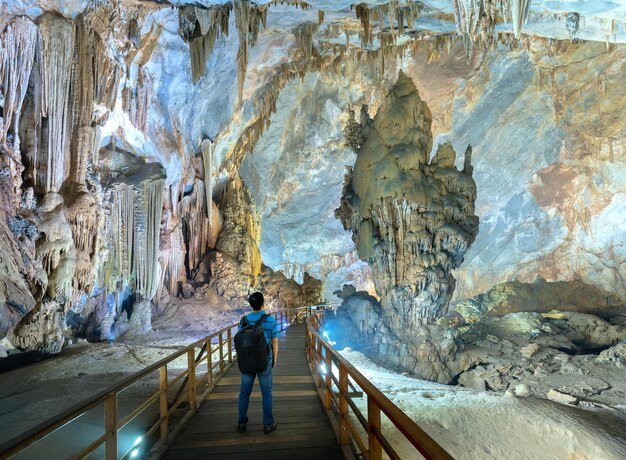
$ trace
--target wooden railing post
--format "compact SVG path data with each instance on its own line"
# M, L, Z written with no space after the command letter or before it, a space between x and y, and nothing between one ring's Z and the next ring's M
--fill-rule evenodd
M209 388L213 388L213 366L212 353L213 355L212 339L210 338L208 339L207 348L208 351L207 356L207 360L208 380Z
M223 339L223 330L219 335L219 370L220 374L224 374L224 360Z
M325 363L326 367L325 384L325 409L330 410L332 406L332 382L331 378L332 370L332 356L328 349L325 349Z
M117 393L114 393L104 401L105 430L107 437L105 444L105 460L116 460L118 447L117 446Z
M322 344L320 340L316 338L316 347L315 351L316 359L315 358L316 366L316 375L318 376L317 383L318 388L322 385L324 381L323 379L320 375L320 370L322 363L322 356L321 352L322 348Z
M381 414L380 409L368 394L368 430L369 452L368 460L382 460L382 448L380 442L374 433L375 431L381 434Z
M227 331L228 351L228 362L229 364L233 362L232 343L232 330L230 327Z
M348 392L348 374L346 368L339 362L339 403L340 425L340 445L345 446L349 444L348 410L348 401L346 396Z
M167 378L167 363L160 368L160 439L163 444L167 444L169 433L168 399L167 398L168 385Z
M195 412L197 408L197 397L196 374L196 369L194 347L191 347L188 351L188 378L189 392L188 394L189 408Z

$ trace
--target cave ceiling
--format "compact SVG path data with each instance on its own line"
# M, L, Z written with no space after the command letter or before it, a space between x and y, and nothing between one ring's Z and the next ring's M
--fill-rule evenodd
M518 41L510 17L498 16L485 36L470 18L474 0L411 2L419 11L402 30L390 30L387 20L376 20L405 2L363 1L371 10L371 36L364 41L363 23L349 1L255 2L260 9L271 2L253 46L248 46L243 77L238 56L240 45L234 13L229 14L229 34L219 34L212 50L203 57L199 74L193 76L188 42L181 36L180 7L214 10L224 1L122 1L113 3L120 12L107 17L112 33L107 42L111 56L120 64L124 76L119 86L128 88L149 80L148 108L141 126L130 118L122 103L116 104L101 129L101 146L114 145L149 162L159 162L166 170L165 184L172 190L193 188L195 164L203 141L210 139L217 184L239 172L253 195L262 221L261 252L265 263L300 277L304 269L324 278L354 263L357 271L367 269L355 259L350 236L332 216L340 197L345 165L352 165L357 157L344 143L342 128L349 107L368 104L372 116L401 68L411 77L433 113L433 136L453 142L456 151L464 151L467 143L474 145L481 231L466 260L467 273L462 275L458 290L465 297L511 276L531 277L539 263L559 250L558 259L548 271L557 273L561 264L576 259L577 268L570 268L568 274L601 273L582 276L615 291L625 257L619 248L610 267L600 267L599 254L616 241L597 230L616 224L609 209L623 209L622 161L563 165L571 175L583 174L600 197L591 217L579 227L573 214L583 205L570 196L556 203L543 196L562 171L556 164L566 156L579 158L582 150L595 150L601 159L623 155L623 85L626 1L533 1ZM53 11L72 20L90 8L108 2L24 0L0 2L0 29L11 16L26 15L36 21L44 12ZM479 286L467 278L488 266L490 271ZM130 40L124 30L129 21L137 21L138 33ZM476 31L471 44L458 31ZM497 37L490 52L484 42L486 36ZM563 108L582 94L585 103ZM333 283L330 292L349 277L344 274ZM578 16L574 30L567 18L573 12ZM455 4L467 14L455 16ZM609 105L601 101L600 94L608 94ZM501 166L494 175L493 164Z

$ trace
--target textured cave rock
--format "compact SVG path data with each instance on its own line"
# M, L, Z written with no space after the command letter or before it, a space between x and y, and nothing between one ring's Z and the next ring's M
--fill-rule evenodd
M246 186L240 178L237 176L226 184L221 206L223 213L223 225L215 247L216 251L209 254L211 277L210 283L220 295L224 296L231 305L236 306L245 305L252 288L256 286L262 263L259 247L260 237L260 223L254 202Z
M533 395L571 404L577 404L581 401L612 405L623 398L624 385L620 369L624 368L623 347L626 329L620 322L620 315L612 316L606 320L595 315L568 311L551 310L545 313L510 313L501 317L489 317L460 328L464 349L458 360L460 373L457 380L461 385L481 390L498 391L510 390L520 397Z
M305 273L301 284L290 278L288 278L280 271L276 272L264 265L259 276L259 288L263 293L266 300L266 304L278 309L284 309L321 304L323 299L323 283L319 280Z
M452 344L444 343L441 356L430 343L432 330L426 326L445 314L454 288L454 278L450 271L459 266L478 231L478 218L473 214L477 188L472 178L471 147L466 151L465 166L461 172L455 168L456 155L450 144L441 144L430 162L428 158L432 147L431 114L410 79L403 72L375 117L369 135L360 148L354 169L347 173L341 205L337 213L346 229L351 230L360 257L368 262L372 268L376 290L380 296L385 322L398 339L409 339L421 368L425 359L432 363L432 372L426 371L426 376L446 380L446 372L437 366L455 351ZM414 371L416 363L409 359L406 366Z
M35 250L36 229L32 223L20 217L14 217L17 211L17 206L15 194L15 181L20 179L12 173L9 157L0 145L0 238L1 242L0 251L0 337L5 337L8 331L35 307L37 301L31 292L31 288L36 292L36 286L44 280L37 280L44 275L41 269L41 264L36 261Z
M579 281L546 282L543 278L538 277L533 283L525 283L514 281L498 284L488 291L477 296L459 303L454 307L468 322L476 322L487 316L503 316L510 313L528 311L544 313L554 309L572 311L580 313L591 313L607 318L626 313L626 305L620 297L612 293Z

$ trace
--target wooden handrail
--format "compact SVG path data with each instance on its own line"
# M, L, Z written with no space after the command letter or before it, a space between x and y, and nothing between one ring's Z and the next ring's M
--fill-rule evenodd
M93 408L104 405L104 433L76 456L83 457L105 443L106 459L111 460L117 457L117 435L119 430L130 422L150 406L146 401L159 402L160 417L147 432L154 433L160 428L160 439L156 442L163 447L170 442L194 413L218 381L213 375L214 368L219 367L218 376L222 376L235 362L233 329L238 327L238 322L225 327L177 351L165 358L131 375L62 412L48 419L31 429L0 445L0 460L7 459L30 446L60 428L72 422ZM117 395L135 383L159 370L159 393L152 393L135 409L119 423L117 419ZM179 399L168 403L167 390L181 380L184 375L189 375L190 389L181 396L189 401L189 410L174 429L169 428L170 414L183 402ZM269 312L276 316L277 322L281 329L301 317L300 312L305 311L305 318L314 309L330 305L319 305ZM207 344L207 370L208 378L197 379L196 371L205 358L195 363L195 349ZM187 367L185 371L168 383L167 365L187 354ZM198 383L206 381L208 387L201 395L197 395ZM220 353L220 363L213 364L213 352ZM214 350L211 343L214 338L218 338L219 344ZM129 452L121 458L128 457Z
M320 396L325 404L329 399L328 394L334 391L326 374L333 372L332 365L336 364L339 371L340 386L338 391L339 405L337 409L340 422L334 424L337 436L342 446L347 443L348 433L352 435L360 449L363 456L369 460L381 460L383 448L391 458L397 458L397 454L382 432L380 421L380 412L384 413L392 423L404 436L426 459L447 460L454 459L451 455L390 400L344 357L340 355L319 331L322 322L315 314L306 320L307 355L311 370L320 389ZM352 402L347 390L350 377L367 396L368 414L367 419L361 414L355 411L356 406ZM367 434L368 438L365 442L357 437L356 432L352 430L346 415L350 407L362 424L367 420ZM322 362L326 367L325 373L321 373L320 366ZM337 417L332 411L328 411L330 417ZM324 350L321 354L320 347Z

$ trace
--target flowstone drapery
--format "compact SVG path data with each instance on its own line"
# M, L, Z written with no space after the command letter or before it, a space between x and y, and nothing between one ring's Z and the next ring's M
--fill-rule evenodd
M463 171L455 169L456 155L450 143L440 145L435 156L428 162L432 146L431 113L409 78L402 72L371 124L367 119L366 137L357 151L358 158L354 167L346 176L341 204L336 213L346 229L352 231L360 259L368 262L372 268L376 290L381 297L383 322L403 344L408 345L407 354L412 356L400 363L412 370L423 363L415 363L414 358L426 341L437 342L444 332L428 327L444 315L454 289L455 281L451 271L459 266L478 232L478 219L474 214L476 186L472 178L471 147L466 152ZM345 133L361 133L353 118ZM446 380L445 373L438 370L435 378ZM348 134L348 144L357 145L362 141L350 139ZM428 336L428 340L417 340L416 336ZM443 346L449 352L454 352L455 347ZM427 356L438 356L438 352L431 352ZM440 356L442 362L448 358Z

